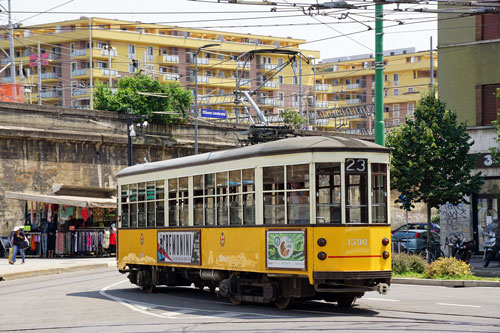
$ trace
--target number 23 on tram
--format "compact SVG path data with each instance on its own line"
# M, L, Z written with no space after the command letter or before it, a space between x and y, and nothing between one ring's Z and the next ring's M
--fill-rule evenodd
M237 305L243 301L273 303L279 308L287 308L293 300L318 299L335 302L342 306L350 306L367 291L387 292L391 279L389 201L388 149L370 142L350 138L313 136L285 139L262 144L138 165L126 168L118 173L119 217L117 261L120 272L127 273L129 280L147 292L159 285L208 287Z

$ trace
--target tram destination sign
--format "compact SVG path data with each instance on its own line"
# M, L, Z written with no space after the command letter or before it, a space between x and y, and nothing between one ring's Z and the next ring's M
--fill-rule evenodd
M199 229L194 231L158 231L157 238L157 263L178 263L200 265L200 233Z
M201 116L207 118L226 119L227 119L227 112L224 110L220 110L208 109L202 108L201 111Z

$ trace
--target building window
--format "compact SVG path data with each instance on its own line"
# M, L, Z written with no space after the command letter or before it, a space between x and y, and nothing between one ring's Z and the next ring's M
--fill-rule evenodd
M129 73L133 73L135 72L135 68L133 63L129 63Z
M500 107L500 103L496 96L496 92L497 88L500 88L500 84L493 84L491 85L485 85L481 86L480 90L481 94L480 99L481 103L479 108L477 108L481 110L477 110L478 114L476 118L481 118L476 120L476 124L483 126L491 125L493 121L497 120L498 116L498 111Z
M399 74L395 73L397 74L393 74L393 85L395 86L399 84Z
M399 94L399 89L393 89L393 96L398 96Z
M400 124L400 119L393 119L393 126L399 126Z
M394 104L393 107L393 118L399 118L400 116L400 108L399 104Z
M278 82L279 84L283 84L283 76L278 76Z
M407 112L408 116L414 117L412 116L414 116L415 104L414 102L411 102L407 104Z
M408 87L408 93L414 93L414 87Z
M296 76L293 76L292 79L292 83L293 85L297 85L298 84L298 80Z
M130 59L134 59L136 58L135 45L129 45L128 48L128 58Z

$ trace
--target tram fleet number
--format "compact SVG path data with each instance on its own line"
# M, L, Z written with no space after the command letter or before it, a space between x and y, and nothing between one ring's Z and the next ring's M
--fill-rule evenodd
M348 246L367 246L368 244L368 242L366 238L349 238L347 239L348 243Z

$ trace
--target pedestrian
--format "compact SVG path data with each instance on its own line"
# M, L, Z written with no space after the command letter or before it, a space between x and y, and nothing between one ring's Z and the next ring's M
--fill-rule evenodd
M112 253L116 254L116 250L117 236L117 231L115 227L115 223L113 223L111 224L110 235L110 253Z
M56 222L53 220L48 223L48 238L47 244L48 254L48 258L53 258L54 256L55 247L56 239Z
M47 246L48 244L48 222L46 219L42 219L41 232L41 240L42 252L42 256L43 258L47 258L47 254L48 250Z
M13 254L12 259L9 263L13 265L15 262L18 248L20 252L22 257L22 264L26 263L25 262L25 250L29 245L25 239L26 238L22 227L18 226L17 225L14 229L13 242Z

